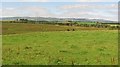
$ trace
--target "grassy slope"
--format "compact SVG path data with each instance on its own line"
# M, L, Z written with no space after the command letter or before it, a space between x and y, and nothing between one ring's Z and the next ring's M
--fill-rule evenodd
M29 33L23 34L7 35L3 35L3 64L117 64L117 48L118 44L117 39L118 41L117 35L117 31L111 30L92 30L90 31L78 31L60 32L43 32ZM111 60L114 59L113 61Z

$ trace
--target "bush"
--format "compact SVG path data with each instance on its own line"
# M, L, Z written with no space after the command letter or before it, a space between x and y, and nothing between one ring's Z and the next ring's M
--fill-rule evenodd
M67 31L70 31L68 28Z

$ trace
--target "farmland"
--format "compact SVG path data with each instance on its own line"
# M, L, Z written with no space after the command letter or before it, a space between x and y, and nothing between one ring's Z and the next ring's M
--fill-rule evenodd
M32 32L42 32L55 31L67 31L67 29L71 30L71 32L73 28L74 29L77 31L82 30L107 30L103 28L99 28L91 27L89 28L85 27L71 26L61 25L57 25L43 24L31 24L23 23L25 24L19 23L3 23L2 26L3 31L2 29L3 36L5 34L18 34Z
M3 38L2 36L3 44L3 65L30 65L28 64L37 65L83 65L87 64L94 65L114 65L118 64L118 34L117 30L109 30L105 28L86 27L72 26L58 25L40 24L26 24L12 23L3 23L2 29L3 31ZM69 31L67 30L68 28L69 30ZM74 32L73 30L74 28Z

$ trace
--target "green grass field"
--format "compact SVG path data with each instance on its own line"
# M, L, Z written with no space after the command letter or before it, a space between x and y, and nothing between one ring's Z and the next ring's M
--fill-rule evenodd
M117 65L118 63L118 34L117 30L81 30L81 27L80 30L74 31L64 31L40 32L39 30L31 32L24 33L20 34L16 33L17 34L12 34L11 31L2 36L3 48L3 65L88 65L86 64L95 65ZM12 30L18 29L17 26L13 29L14 26L9 27L4 25L3 31L6 30ZM26 28L22 27L20 28L24 30L20 30L24 32ZM8 28L5 28L6 27Z

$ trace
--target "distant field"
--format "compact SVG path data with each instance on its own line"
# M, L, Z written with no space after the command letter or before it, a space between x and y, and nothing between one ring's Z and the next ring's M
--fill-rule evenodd
M22 33L35 32L43 32L48 31L46 32L51 31L67 31L68 28L71 32L74 28L76 30L74 31L85 30L105 30L105 28L99 28L91 27L87 27L73 26L68 26L62 25L58 26L60 25L56 25L42 24L35 24L21 23L3 23L2 26L2 33L5 34L17 34Z

